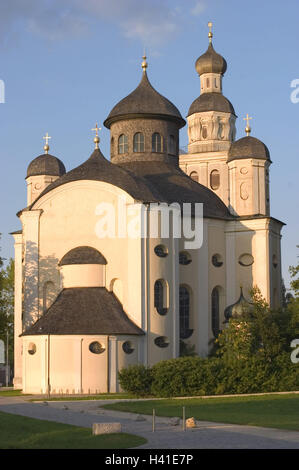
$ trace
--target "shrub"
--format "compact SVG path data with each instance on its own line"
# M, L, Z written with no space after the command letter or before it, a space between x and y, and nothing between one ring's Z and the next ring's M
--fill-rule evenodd
M123 390L138 396L143 396L151 394L151 388L152 378L151 369L146 367L141 364L136 365L132 365L127 368L123 368L119 373L119 382Z

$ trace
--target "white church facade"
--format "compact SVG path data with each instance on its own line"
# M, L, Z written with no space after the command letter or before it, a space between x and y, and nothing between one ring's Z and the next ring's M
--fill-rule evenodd
M150 366L161 360L179 357L182 343L193 346L199 355L206 356L217 334L229 319L232 305L250 298L250 291L256 284L271 307L280 305L281 287L281 265L280 242L283 223L270 216L269 177L270 155L266 146L259 140L251 136L248 117L245 137L236 140L234 107L222 92L222 81L227 65L223 57L214 51L211 31L208 50L196 62L196 69L200 77L200 96L191 104L188 115L188 153L179 153L179 130L186 124L178 109L152 87L147 76L147 63L144 57L141 83L133 92L114 106L104 124L110 131L111 152L110 161L101 154L97 133L94 152L83 164L67 172L61 160L49 154L49 145L44 145L45 153L30 162L27 173L27 207L18 213L23 229L13 233L15 241L15 359L14 386L26 393L87 393L119 391L118 371L132 364L142 363ZM151 235L161 207L175 207L177 217L185 203L192 208L188 221L196 226L195 204L203 205L203 217L201 226L202 244L198 247L188 247L186 235L175 236L175 210L171 211L169 236ZM98 236L104 207L112 207L114 211L114 227L119 234L120 224L127 228L134 218L146 232L136 231L135 236Z

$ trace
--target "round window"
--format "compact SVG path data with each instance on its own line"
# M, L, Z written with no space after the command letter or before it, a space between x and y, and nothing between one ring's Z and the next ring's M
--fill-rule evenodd
M163 245L157 245L154 249L155 254L159 257L166 257L168 255L168 251L166 247Z
M122 347L123 351L127 354L129 354L133 353L135 348L134 347L133 343L131 341L127 341L123 343Z
M250 254L244 254L239 257L239 264L242 266L250 266L254 263L254 259L252 255Z
M221 267L223 264L222 256L219 254L214 254L212 257L212 264L216 267Z
M170 343L168 338L164 336L160 336L155 339L154 342L156 345L157 346L161 348L165 348L169 346L169 342Z
M183 251L179 253L179 264L183 265L187 265L191 263L192 261L191 257L189 253L185 251Z
M28 352L30 355L34 355L36 352L36 345L34 343L30 343L28 347Z
M100 343L96 341L91 343L90 342L89 348L90 352L94 353L95 354L100 354L104 352L105 350L105 346Z

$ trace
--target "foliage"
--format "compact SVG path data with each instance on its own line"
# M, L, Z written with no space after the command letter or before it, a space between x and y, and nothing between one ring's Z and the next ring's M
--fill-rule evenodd
M196 356L195 345L191 345L188 343L182 340L180 340L180 357L192 356Z
M127 368L123 368L119 373L119 382L123 390L134 395L140 396L149 395L151 391L152 378L151 369L146 367L140 363L136 365L132 365Z

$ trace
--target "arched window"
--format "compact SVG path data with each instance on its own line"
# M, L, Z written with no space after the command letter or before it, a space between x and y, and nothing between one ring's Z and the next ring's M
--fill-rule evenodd
M144 135L141 133L139 132L135 134L133 140L133 151L136 152L144 152Z
M195 171L194 171L190 173L190 178L195 181L198 182L199 178L198 177L198 173Z
M207 128L208 127L204 126L202 128L202 138L205 139L206 139L208 135Z
M217 287L216 287L212 290L211 299L211 310L212 316L211 314L212 324L212 331L215 338L218 336L219 332L219 291Z
M158 280L155 282L154 289L154 306L159 314L161 315L165 315L166 314L168 309L166 306L167 299L167 295L166 288L167 288L166 283L162 280Z
M220 186L220 174L218 170L213 170L210 174L210 186L213 190L217 190Z
M125 135L123 134L119 136L118 143L118 152L119 154L123 154L128 152L128 137Z
M176 154L176 150L175 139L173 135L170 135L169 138L169 153L173 155Z
M152 152L162 152L162 138L160 134L158 133L154 133L152 136Z
M190 307L191 309L190 295L189 290L184 286L180 286L179 293L179 307L180 329L180 339L186 339L190 337L194 331L189 328L190 320Z

